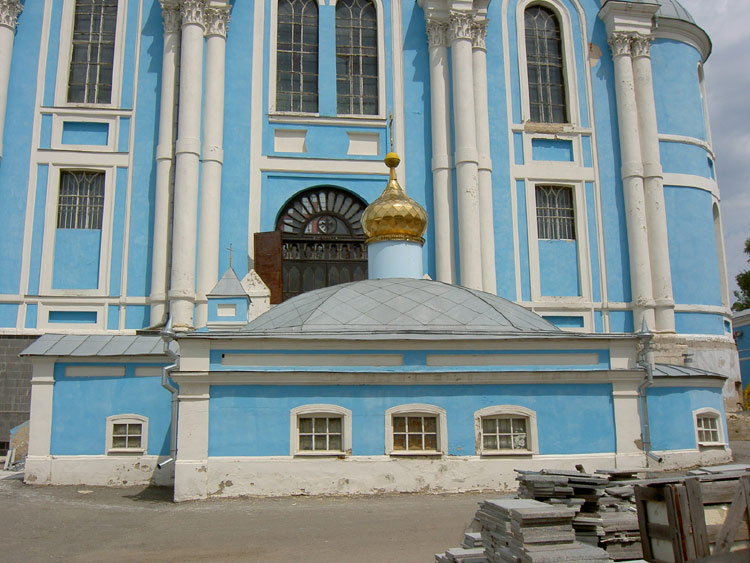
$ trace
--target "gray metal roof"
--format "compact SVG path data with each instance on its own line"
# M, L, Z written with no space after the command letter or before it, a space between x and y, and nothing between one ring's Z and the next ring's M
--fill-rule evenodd
M466 334L486 333L495 334L525 334L562 333L560 329L527 309L500 297L484 292L424 279L388 278L347 283L304 293L273 308L242 328L240 332L248 334L345 333L375 334L379 333Z
M676 19L695 24L695 21L689 12L676 0L659 0L660 8L657 12L656 16L658 17Z
M162 339L158 336L126 335L73 335L45 334L33 343L22 352L21 356L60 356L85 357L136 356L164 356ZM176 352L176 343L170 345Z
M678 377L693 376L716 377L724 379L728 379L726 376L713 372L690 366L682 366L670 364L664 364L656 363L654 366L654 376L659 377Z
M232 268L229 268L215 286L207 295L211 297L247 297L247 293L241 283L237 275Z

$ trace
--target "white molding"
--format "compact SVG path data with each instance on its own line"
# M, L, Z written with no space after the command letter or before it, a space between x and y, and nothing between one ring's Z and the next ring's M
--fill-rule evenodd
M294 408L290 410L290 456L332 456L336 457L351 455L352 445L352 411L338 405L328 404L306 404ZM298 450L298 417L306 415L314 416L319 415L324 416L335 415L341 416L343 420L342 429L342 451L338 452L328 451L311 452Z
M72 54L72 38L75 8L75 0L64 0L60 31L60 40L59 45L49 45L48 49L59 49L54 98L55 106L62 107L95 108L121 108L121 97L124 56L124 46L126 34L126 26L128 6L128 0L118 0L117 17L115 36L115 48L113 60L113 69L111 99L110 104L74 103L67 102L67 91L70 61Z
M658 135L658 140L661 142L668 142L673 143L694 145L704 149L713 159L714 157L714 153L711 144L701 139L689 136L670 134L664 134L662 133Z
M265 162L263 155L263 125L265 117L264 105L262 95L252 95L251 100L251 118L250 129L251 137L249 158L250 166L248 209L248 263L249 269L254 268L254 233L260 232L260 221L262 182L262 172ZM258 1L254 3L255 8L253 16L253 52L252 69L262 69L264 60L267 55L264 48L265 2ZM263 89L263 72L252 72L252 92L261 93ZM269 100L275 100L275 92L269 91ZM271 63L269 60L269 78L272 74ZM274 24L271 24L271 33L276 33ZM271 8L274 9L275 2L271 2ZM275 15L272 15L272 21L275 21Z
M447 425L447 418L445 410L434 405L415 403L398 405L387 409L385 413L385 455L398 456L441 456L448 454ZM428 415L433 415L438 418L437 429L437 451L394 451L393 446L393 431L392 420L394 416L407 416L412 414L421 416Z
M693 421L693 425L695 436L696 444L699 449L705 447L714 447L718 446L723 447L728 447L728 443L725 436L724 427L724 419L721 412L714 408L708 407L703 407L692 411ZM716 420L719 439L717 442L701 442L699 438L698 427L698 417L702 415L708 415Z
M539 452L537 421L536 411L517 405L497 405L482 408L474 412L474 427L476 454L484 456L531 455L538 454ZM483 446L482 433L482 418L486 417L491 418L507 416L524 417L527 422L527 443L528 449L524 450L485 450Z

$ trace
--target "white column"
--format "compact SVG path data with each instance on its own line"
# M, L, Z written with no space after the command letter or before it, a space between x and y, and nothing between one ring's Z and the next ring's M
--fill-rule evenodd
M621 173L624 195L631 281L632 300L634 309L634 329L638 330L644 318L650 328L654 326L654 320L651 273L641 160L641 153L631 54L631 38L630 34L616 33L609 37L614 62L615 82L621 157Z
M616 467L642 467L646 465L646 459L639 445L641 441L641 429L638 423L640 419L639 406L638 380L613 381L612 389L616 444Z
M646 213L655 315L655 332L675 332L674 307L667 230L667 224L663 185L663 175L660 158L657 122L650 55L650 37L642 35L634 35L632 41L632 54L636 101L638 109L640 140L643 167Z
M176 157L172 252L171 286L169 291L170 307L174 331L184 331L193 327L193 313L195 294L196 241L199 174L203 56L204 13L205 5L204 0L184 0L181 6L182 23L178 123L178 135L176 143Z
M51 440L54 382L54 374L55 358L43 357L33 359L33 369L31 383L31 395L28 454L26 460L24 480L33 484L49 484L51 480Z
M472 31L473 15L467 12L451 11L450 18L452 70L453 74L453 94L455 162L457 179L459 244L459 281L462 286L481 290L483 286L480 236L478 177L478 158L476 137L473 68L472 59Z
M456 282L455 264L454 212L452 192L452 179L451 160L449 152L450 142L450 119L448 102L450 85L449 80L447 41L448 26L445 22L427 21L427 30L429 53L431 109L432 158L433 192L433 215L435 238L436 280L451 284Z
M493 294L497 293L495 258L495 244L492 175L492 165L490 152L489 108L488 103L487 80L486 48L485 44L487 19L475 22L473 32L473 49L472 53L474 89L476 140L478 152L478 180L480 220L482 278L483 290Z
M230 7L206 9L206 58L205 97L203 120L203 139L198 250L198 262L195 328L205 326L207 319L207 300L206 295L218 283L221 185L222 178L224 110L225 68L226 34L230 15Z
M177 458L175 465L174 502L198 499L207 497L208 471L208 452L209 394L209 385L205 383L194 383L175 375L180 388L179 399L179 416L177 446Z
M152 249L152 271L150 301L150 324L154 326L165 321L169 247L170 205L173 168L175 124L174 115L176 96L178 59L180 50L180 16L178 0L161 0L164 28L163 43L158 141L156 152L156 177L154 219L154 231Z
M7 105L9 81L12 58L15 31L17 24L17 17L23 9L23 6L19 0L0 0L0 159L2 158L3 152L3 137L4 127Z

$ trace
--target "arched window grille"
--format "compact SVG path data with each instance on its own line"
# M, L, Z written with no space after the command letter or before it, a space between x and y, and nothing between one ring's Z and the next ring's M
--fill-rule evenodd
M280 0L278 5L277 32L276 99L276 110L282 111L314 113L318 111L318 6L315 0Z
M560 25L556 16L550 9L539 5L533 5L525 10L525 33L530 115L530 121L544 123L564 123L568 121L564 73L564 65Z
M378 74L377 15L374 3L369 0L338 0L336 7L336 58L337 80L337 114L374 115L378 113Z
M360 218L367 204L355 195L333 187L317 187L300 193L286 204L277 222L277 231L281 231L282 285L283 301L304 292L347 282L367 279L367 253Z
M573 195L571 187L557 186L536 186L536 201L537 231L539 239L555 239L572 240L576 239Z

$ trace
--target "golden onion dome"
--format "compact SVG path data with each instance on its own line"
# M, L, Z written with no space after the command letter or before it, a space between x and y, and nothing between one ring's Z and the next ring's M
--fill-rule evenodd
M397 180L395 170L400 162L400 157L395 153L391 152L386 155L384 162L390 169L389 182L383 193L364 210L360 221L367 238L366 243L385 241L408 241L424 244L423 236L426 230L428 221L426 212L422 206L408 196Z

